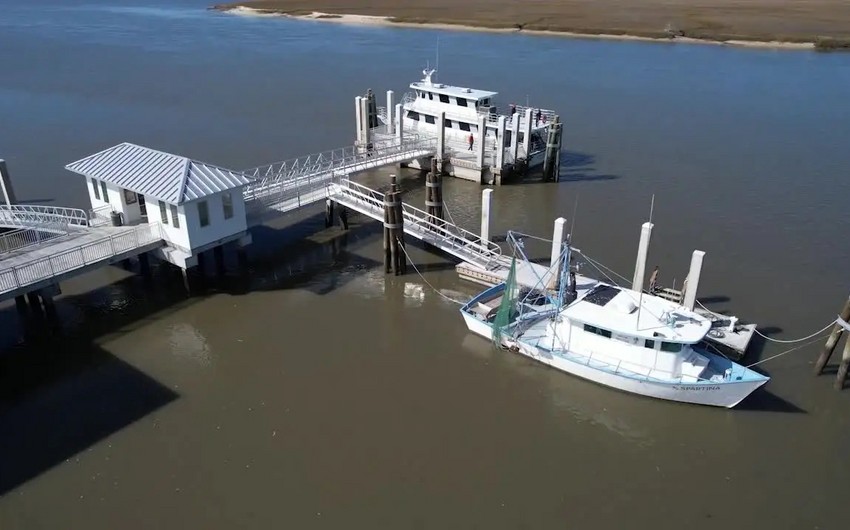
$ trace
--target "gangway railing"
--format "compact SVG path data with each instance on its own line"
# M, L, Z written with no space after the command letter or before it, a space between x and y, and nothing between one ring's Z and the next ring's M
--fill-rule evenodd
M301 193L311 191L329 183L335 174L348 174L373 168L395 161L401 156L415 158L436 151L436 138L416 135L399 142L395 138L376 139L371 149L354 146L346 147L243 171L257 180L244 188L243 196L246 203L253 203L252 208L272 204L288 198L293 193Z
M148 244L163 240L162 226L158 223L138 225L132 229L81 244L61 252L7 268L0 263L0 294L5 293L44 281L62 274L130 251Z
M45 225L44 227L15 229L0 235L0 259L3 259L3 255L15 251L34 246L40 245L55 238L63 236L69 233L65 225Z
M38 226L53 227L58 225L65 226L78 226L83 227L88 226L88 217L85 211L81 209L73 208L33 205L0 205L0 226L11 228L33 228Z
M498 265L502 255L501 248L494 243L482 240L480 236L447 221L437 220L424 211L403 202L402 207L405 231L409 231L441 249L469 263L488 269ZM345 178L339 178L329 189L329 197L350 207L359 205L358 209L378 220L383 219L384 201L384 194Z

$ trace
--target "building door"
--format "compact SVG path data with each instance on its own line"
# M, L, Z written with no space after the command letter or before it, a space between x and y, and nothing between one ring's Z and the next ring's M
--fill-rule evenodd
M141 194L137 194L140 211L141 218L146 221L147 221L147 216L145 200L143 195Z

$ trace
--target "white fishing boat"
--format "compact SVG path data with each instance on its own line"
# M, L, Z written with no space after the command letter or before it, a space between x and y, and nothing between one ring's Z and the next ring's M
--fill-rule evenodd
M678 304L657 296L638 292L577 274L572 259L581 252L565 243L560 263L571 264L551 274L559 275L559 288L555 291L541 288L517 288L515 258L506 281L479 294L461 308L461 313L470 331L489 339L501 346L568 373L620 390L660 399L732 408L770 379L699 345L712 327L709 319ZM516 233L509 232L508 237L518 248Z

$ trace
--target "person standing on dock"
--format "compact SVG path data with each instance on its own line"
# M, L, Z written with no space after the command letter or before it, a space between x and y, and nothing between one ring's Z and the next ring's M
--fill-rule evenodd
M535 127L538 126L539 123L541 119L542 113L540 109L538 109L535 116Z
M468 145L469 145L468 149L469 151L473 151L474 140L474 136L471 132L468 138Z

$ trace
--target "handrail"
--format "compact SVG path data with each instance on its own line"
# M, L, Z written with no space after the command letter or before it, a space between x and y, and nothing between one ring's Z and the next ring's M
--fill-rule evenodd
M442 221L435 223L428 219L433 218L427 212L402 202L403 215L406 227L411 226L416 226L423 232L432 233L439 237L456 252L471 255L475 263L487 268L501 257L501 248L493 242L481 240L480 236L447 221ZM353 197L369 204L377 209L383 209L384 194L344 178L340 178L337 189L342 193Z
M35 228L31 228L15 229L9 232L0 235L0 255L32 246L40 245L42 243L68 234L69 233L65 225L46 225L47 229L41 227Z
M88 217L85 210L74 208L34 205L14 204L16 205L0 205L0 225L15 228L34 228L34 225L50 225L54 226L58 224L65 225L88 226Z
M0 293L8 292L52 278L58 275L92 263L96 263L147 244L163 239L162 226L158 223L140 225L119 234L113 234L75 247L59 253L31 261L27 263L6 269L0 269Z

